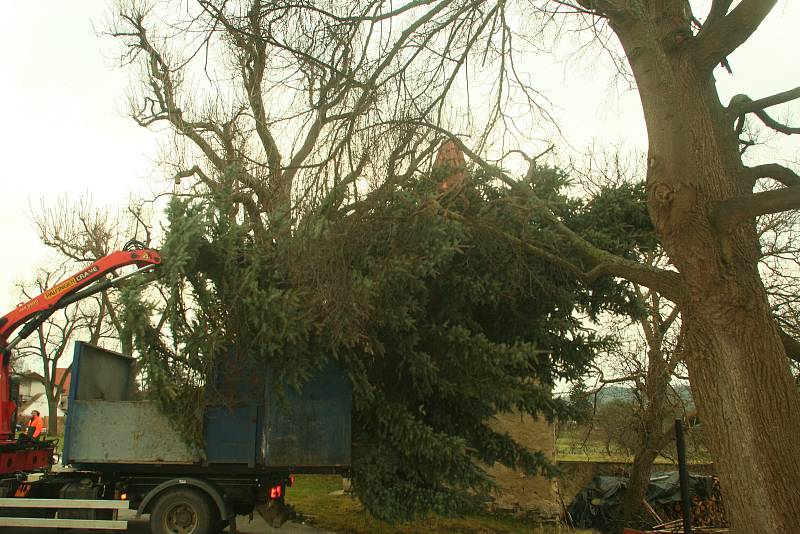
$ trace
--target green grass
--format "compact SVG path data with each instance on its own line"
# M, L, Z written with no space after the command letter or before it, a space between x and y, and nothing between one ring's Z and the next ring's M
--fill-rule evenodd
M591 534L592 531L570 529L561 525L547 526L538 525L529 520L489 515L479 515L460 518L444 518L437 516L431 516L422 521L399 525L388 525L375 519L366 513L358 500L347 495L330 495L342 489L342 478L337 476L305 475L296 477L295 485L287 491L287 501L303 516L307 518L307 522L323 530L335 532L339 534L436 534L440 533L481 534Z
M579 438L573 435L566 434L557 438L556 442L557 460L562 461L633 463L633 456L621 451L612 449L609 453L601 441L590 440L585 443ZM687 456L688 464L705 464L711 461L710 457L706 454L700 454L690 449ZM663 456L659 456L655 459L654 464L674 465L677 460Z
M575 436L567 434L557 438L556 443L557 459L566 461L609 462L615 462L626 463L632 461L632 457L625 453L613 450L609 453L600 441L590 440L584 443L583 440Z
M64 437L63 432L63 430L60 434L56 435L51 438L47 438L50 439L57 439L57 442L55 448L55 452L59 454L61 454L63 450Z

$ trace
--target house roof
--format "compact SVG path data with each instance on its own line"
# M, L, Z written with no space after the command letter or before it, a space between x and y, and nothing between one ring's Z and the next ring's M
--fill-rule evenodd
M26 371L15 375L22 379L27 379L42 382L43 378L41 374L31 371Z
M64 374L69 372L70 368L69 367L65 368L56 368L55 382L59 383L61 379ZM71 373L69 373L65 380L63 389L62 394L65 395L69 394L69 390L71 379Z
M43 382L45 378L40 374L32 371L28 371L17 375L23 379L28 379ZM69 371L69 367L65 368L56 368L55 383L59 382L64 374ZM68 395L71 381L71 372L65 380L62 395Z

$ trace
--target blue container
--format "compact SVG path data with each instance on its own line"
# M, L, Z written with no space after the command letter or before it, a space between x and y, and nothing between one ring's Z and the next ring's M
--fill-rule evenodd
M241 467L286 469L295 472L338 471L350 465L352 389L344 374L330 362L297 392L285 386L275 386L269 369L231 355L207 388L207 404L204 409L204 434L206 447L203 452L186 444L175 432L180 427L163 414L154 401L137 400L135 359L81 342L76 342L64 445L64 463L79 465L115 464L230 465Z

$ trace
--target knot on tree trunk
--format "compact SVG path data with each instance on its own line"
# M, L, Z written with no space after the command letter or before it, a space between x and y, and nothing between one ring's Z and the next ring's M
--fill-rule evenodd
M662 41L662 47L665 52L670 53L675 53L685 48L693 38L693 36L690 26L678 28L670 32L666 36Z
M648 197L648 205L652 221L657 230L661 235L663 240L687 230L691 227L696 229L700 221L696 219L703 214L696 212L696 192L693 187L680 183L669 183L658 181L649 186Z
M658 204L660 208L669 208L675 196L675 189L671 186L663 183L659 183L654 186L652 190L653 200Z

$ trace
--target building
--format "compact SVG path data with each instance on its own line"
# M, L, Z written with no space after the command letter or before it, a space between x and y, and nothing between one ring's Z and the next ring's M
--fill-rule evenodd
M39 373L29 371L18 375L19 389L19 394L17 411L19 424L25 422L33 410L39 411L45 422L45 429L48 425L50 414L43 378ZM62 422L66 414L68 394L71 378L68 374L64 384L64 389L57 405L57 416ZM69 368L56 368L55 382L60 381L64 374L68 372ZM61 423L58 428L62 428Z

